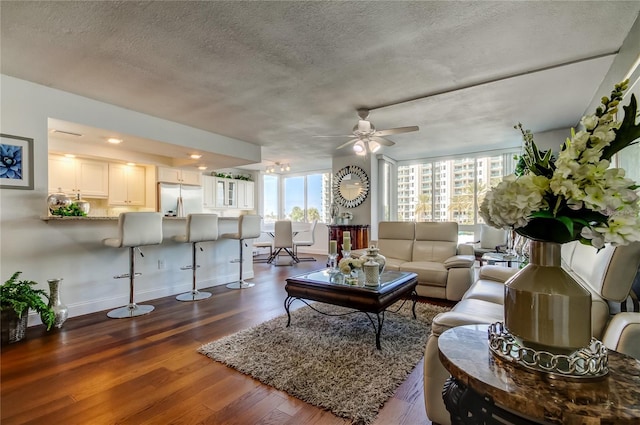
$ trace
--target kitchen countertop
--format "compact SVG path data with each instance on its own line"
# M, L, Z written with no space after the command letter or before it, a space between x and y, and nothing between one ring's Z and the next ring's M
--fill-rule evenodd
M41 216L40 219L44 221L118 221L118 216L57 216L53 216ZM186 220L186 217L166 217L166 216L162 218L165 220ZM220 220L238 221L238 217L219 217L219 221Z

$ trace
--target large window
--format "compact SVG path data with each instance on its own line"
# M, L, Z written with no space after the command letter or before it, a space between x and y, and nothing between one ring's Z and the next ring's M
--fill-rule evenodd
M264 222L275 222L279 216L279 176L274 174L265 174L263 177L263 209L262 214Z
M500 155L459 157L445 160L426 160L422 163L402 165L398 166L397 198L398 202L397 219L401 221L455 221L462 226L473 226L481 221L477 210L487 190L497 184L503 176L512 172L514 165L513 156L518 152L509 152Z
M263 214L265 221L274 221L280 219L285 219L297 222L310 222L314 220L330 223L329 210L331 199L331 172L315 172L310 174L292 175L280 175L266 174L262 177L264 182L263 201L264 210ZM278 209L278 205L283 206Z

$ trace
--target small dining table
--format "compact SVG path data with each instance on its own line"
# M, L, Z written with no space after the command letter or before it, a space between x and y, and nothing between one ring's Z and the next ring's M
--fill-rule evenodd
M292 238L298 234L307 231L311 230L311 224L304 222L292 222ZM266 234L270 236L271 238L275 238L275 222L268 222L263 224L261 228L261 232ZM293 245L291 252L287 251L291 256L296 263L300 261L293 253ZM266 262L270 263L273 257L275 257L275 250Z
M294 237L298 234L307 231L309 231L311 227L311 223L301 222L292 222L292 236ZM263 224L261 229L262 233L264 233L272 237L275 237L275 222L268 222Z

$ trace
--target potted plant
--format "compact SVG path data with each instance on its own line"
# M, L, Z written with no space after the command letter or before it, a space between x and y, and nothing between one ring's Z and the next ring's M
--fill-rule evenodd
M23 338L26 331L29 308L35 311L39 314L43 324L50 330L55 320L55 315L54 311L47 303L44 299L48 300L48 296L44 290L34 288L37 283L33 281L23 280L18 280L19 276L22 272L18 271L13 274L10 279L0 286L0 309L2 314L1 323L2 343L10 343L19 341Z

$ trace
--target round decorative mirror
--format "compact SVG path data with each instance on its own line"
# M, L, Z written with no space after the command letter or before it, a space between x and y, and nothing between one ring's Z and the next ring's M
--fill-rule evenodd
M369 180L365 171L361 167L351 165L341 169L335 174L333 184L333 194L335 202L344 207L349 208L354 208L361 204L367 197L369 190Z

